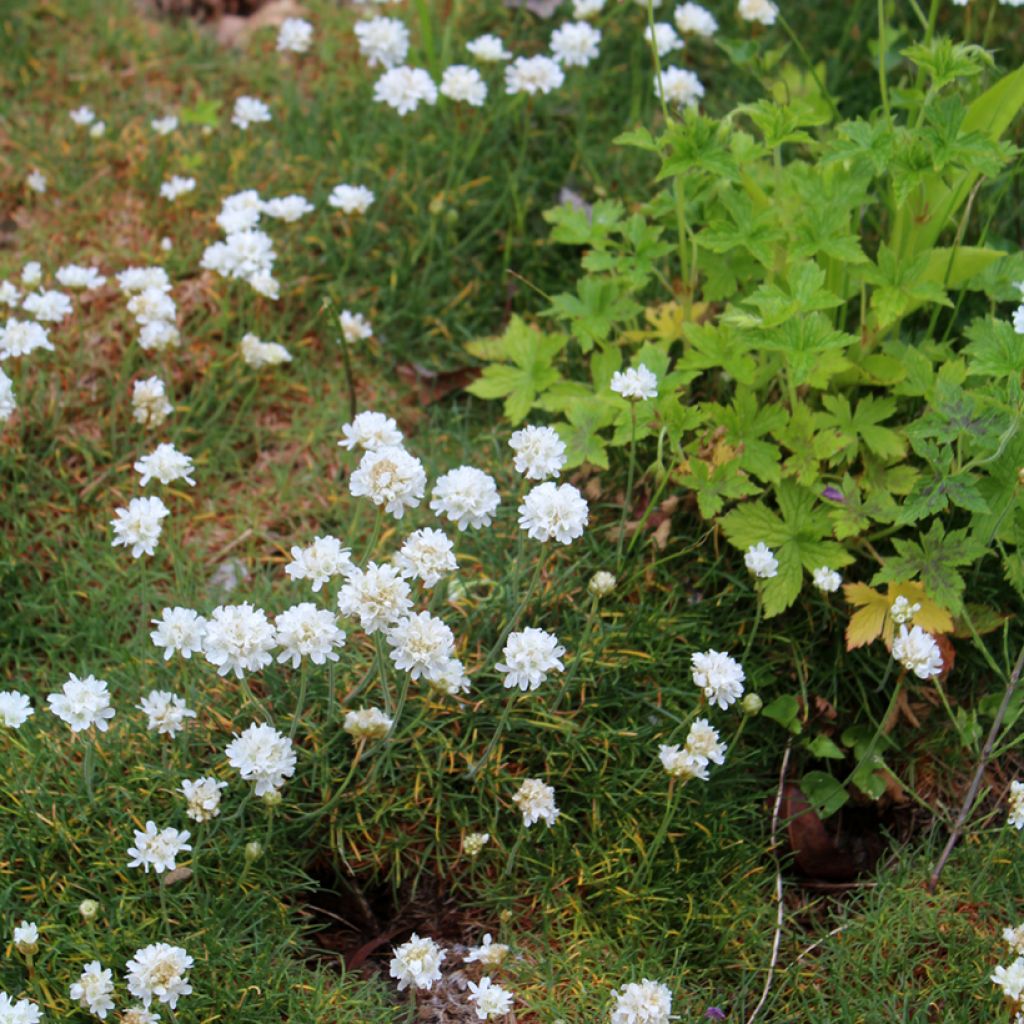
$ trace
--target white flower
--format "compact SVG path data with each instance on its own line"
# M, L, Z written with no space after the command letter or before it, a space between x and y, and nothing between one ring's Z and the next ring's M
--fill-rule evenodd
M492 477L480 470L469 466L461 466L446 473L438 478L433 489L430 504L431 509L457 525L461 532L470 527L476 529L489 526L500 501L496 485Z
M26 956L32 956L38 951L39 941L39 932L36 924L22 919L20 925L14 927L12 940L19 953Z
M147 874L151 866L156 874L175 869L177 855L192 849L188 841L191 833L170 827L158 830L154 822L150 820L146 822L145 830L134 830L134 846L127 849L130 859L127 866L131 868L142 867Z
M657 397L657 376L643 364L639 364L637 367L615 372L612 376L610 383L610 389L614 392L629 400L637 401L651 399Z
M134 463L133 469L140 474L140 486L145 487L152 479L156 479L162 484L167 485L180 479L194 487L195 482L191 475L193 464L191 457L177 450L172 443L160 443L154 451L142 457Z
M21 999L16 1003L5 992L0 992L0 1024L38 1024L42 1017L41 1011L29 999Z
M251 280L255 275L271 273L276 256L272 240L265 232L254 229L246 229L229 233L224 241L215 243L206 248L200 262L201 267L229 278Z
M267 366L280 365L291 361L292 357L290 353L283 345L273 342L264 342L252 333L247 333L241 338L240 347L244 363L253 368L260 368Z
M519 526L526 531L530 538L543 542L554 539L566 546L580 537L589 519L588 505L577 488L570 484L557 485L549 481L538 485L527 493L519 507Z
M841 575L827 566L821 566L814 570L812 576L814 586L825 593L832 593L837 591L841 585L842 581Z
M93 138L101 138L105 133L106 129L106 125L104 121L100 120L92 124L89 129L89 135Z
M485 969L494 969L502 965L510 951L510 946L494 942L491 933L486 933L480 946L471 948L469 953L465 958L466 963L479 962ZM464 851L468 847L471 836L467 836L463 844Z
M611 1024L669 1024L671 1017L672 1000L670 991L664 984L644 978L641 983L630 983L624 986L622 992L612 991L612 995L616 1001L611 1013Z
M770 26L774 24L778 15L778 6L771 0L739 0L737 10L738 15L744 20Z
M1024 304L1020 304L1014 312L1012 318L1012 322L1015 333L1020 334L1024 334Z
M94 726L101 732L107 731L109 722L116 714L111 704L108 683L91 675L80 678L69 672L69 679L63 684L62 692L48 695L49 710L69 725L73 732L79 732Z
M530 827L539 820L543 820L549 829L553 826L560 813L555 804L555 793L554 788L544 783L541 779L526 778L512 799L523 815L523 822L526 827Z
M401 117L415 111L421 102L431 105L435 105L437 98L437 88L427 71L402 65L387 71L374 85L374 100L391 106Z
M350 492L354 497L367 496L376 506L382 506L397 519L401 519L406 509L417 507L425 494L426 476L422 463L400 446L386 446L365 452L356 470L352 473L349 483Z
M141 1000L147 1009L154 999L166 1004L173 1010L179 998L191 993L192 989L188 982L187 973L193 964L193 959L183 948L160 942L139 949L126 965L129 992Z
M346 713L343 725L344 730L355 738L379 739L387 735L393 725L393 720L376 708L365 708L363 709L351 710Z
M600 13L604 8L606 0L573 0L573 17L580 19L590 17Z
M691 724L685 744L686 750L695 757L702 759L705 763L712 762L719 765L723 764L727 746L721 742L718 731L704 718L697 718Z
M1009 967L997 966L996 970L990 977L991 981L1000 987L1005 997L1017 1004L1021 1003L1024 996L1024 957L1018 957Z
M53 289L27 294L22 303L22 308L34 316L40 321L52 323L59 323L72 313L73 308L71 300L63 293Z
M165 384L156 376L134 382L132 395L133 417L141 425L156 426L162 423L174 409L166 397Z
M13 308L19 305L22 298L22 294L18 288L10 280L0 281L0 303Z
M135 318L138 324L143 325L158 321L174 321L177 313L176 306L172 298L162 288L147 288L132 295L127 304L127 309Z
M196 718L196 712L188 708L184 700L170 692L153 689L147 694L136 707L147 715L147 728L161 735L174 736L183 729L186 718Z
M304 548L295 545L291 549L292 560L285 568L286 574L294 580L310 580L312 592L317 593L332 577L344 574L352 568L350 549L342 547L340 541L332 536L316 536L312 544Z
M151 267L130 267L116 275L119 287L123 293L130 294L142 291L149 288L155 288L165 291L170 291L170 282L166 271L161 267L155 266Z
M169 201L173 201L181 196L194 190L196 186L196 182L194 178L188 178L175 175L161 184L159 192L160 196Z
M916 614L921 611L921 604L916 602L912 604L907 597L901 594L896 597L892 603L889 610L889 614L894 624L902 626L911 624Z
M343 440L338 442L338 446L351 450L358 446L367 451L372 451L387 447L401 447L404 439L394 419L383 414L368 410L356 415L352 422L342 426Z
M333 208L340 209L347 214L365 214L375 200L375 195L373 191L363 185L352 185L343 183L335 186L329 196L327 202Z
M49 340L45 327L31 321L20 321L14 318L9 318L0 330L0 360L27 355L38 349L54 351L54 346Z
M59 283L66 288L94 290L106 283L106 279L95 266L82 266L75 264L69 264L59 268L54 275Z
M505 69L505 78L506 94L513 95L521 93L532 95L539 93L547 94L560 87L564 82L564 73L556 61L543 55L538 55L530 58L518 57Z
M221 209L216 219L217 224L227 235L251 229L257 225L264 210L264 204L258 192L252 188L227 196L222 200Z
M454 637L450 628L441 620L425 611L404 617L386 631L386 638L391 650L390 656L397 669L409 672L414 681L423 676L430 680L438 678L445 666L454 648Z
M555 670L564 671L564 665L560 660L566 649L560 645L556 636L538 628L528 627L524 631L510 633L503 651L504 662L496 665L496 671L507 675L502 684L508 689L518 687L524 692L537 689L546 678L547 673Z
M542 481L559 475L566 462L566 446L554 429L546 426L527 426L512 433L508 444L515 453L514 464L516 471L524 475L529 479Z
M756 578L769 579L777 576L779 564L772 550L762 541L755 545L750 546L745 553L744 560L746 567Z
M115 519L110 522L114 529L113 547L122 546L130 547L132 556L136 559L145 554L152 557L162 531L162 520L169 514L169 510L159 497L143 497L130 499L129 506L115 509Z
M173 132L178 128L179 124L178 118L172 113L163 117L151 120L150 125L153 131L162 136L168 135Z
M307 21L300 18L288 17L282 22L279 29L276 46L278 52L306 53L312 44L313 26Z
M659 758L664 769L669 775L686 780L693 779L707 781L709 777L707 771L707 760L696 756L686 749L681 750L678 745L659 745Z
M468 985L470 992L468 997L469 1001L475 1003L476 1013L479 1020L487 1020L493 1017L502 1016L510 1012L513 1001L513 994L493 983L488 976L483 976L478 984L469 980Z
M383 66L387 70L403 64L409 49L409 31L399 19L384 17L377 17L372 19L357 22L354 29L360 54L366 59L369 67Z
M164 236L160 241L160 249L166 252L170 252L173 248L173 240L168 236ZM150 1012L139 1008L138 1012L146 1013Z
M645 37L648 41L653 43L659 57L664 57L685 45L671 24L661 22L653 24L653 35L649 25L645 31Z
M450 66L444 70L439 90L441 94L447 98L457 102L464 102L475 107L482 107L487 97L487 86L479 72L474 68L464 65L459 64Z
M462 845L463 849L467 856L476 858L482 850L485 845L490 841L490 837L489 833L470 833L465 838ZM487 945L490 938L490 934L484 936L484 945Z
M607 596L614 591L617 581L615 576L610 572L603 570L598 570L591 578L588 584L588 591L594 596L599 598Z
M437 692L449 696L455 696L469 691L471 687L470 680L466 675L464 666L460 660L452 656L444 660L436 676L428 680L432 689Z
M493 34L484 34L472 40L466 44L466 49L473 57L482 62L487 63L506 61L512 58L512 54L505 49L503 42L499 37Z
M41 264L37 261L29 261L23 266L21 276L22 284L28 287L34 287L40 283L42 278L42 273Z
M691 657L691 671L694 684L698 686L711 704L717 704L723 711L743 695L745 674L741 665L727 654L713 650L695 653Z
M339 322L344 340L347 344L354 344L372 337L373 329L369 320L361 313L354 313L346 308L339 316Z
M143 1007L132 1007L122 1012L120 1019L120 1024L159 1024L161 1018L158 1014Z
M208 662L216 667L219 675L223 676L232 670L240 680L248 672L261 670L273 662L272 650L276 640L275 631L263 611L246 602L239 605L222 605L214 609L206 624L206 631L203 643L203 653Z
M329 660L333 662L339 660L335 650L344 646L346 635L337 625L334 613L320 609L313 603L303 602L288 609L278 615L275 620L277 644L283 649L277 658L278 663L284 664L291 662L292 668L298 668L304 656L318 666Z
M82 106L74 110L70 111L69 115L71 119L76 125L84 127L94 123L96 115L93 110L87 106Z
M263 203L263 212L269 217L281 220L287 223L292 223L297 221L303 216L314 211L315 207L302 195L294 194L287 196L269 199Z
M1009 947L1012 952L1019 955L1024 954L1024 924L1013 927L1008 927L1003 929L1002 937Z
M273 118L269 108L262 100L249 96L240 96L235 102L231 119L231 123L243 130L247 130L252 124L268 122Z
M418 989L427 990L441 978L440 966L447 954L430 938L421 938L414 932L409 941L397 947L390 963L390 976L398 980L398 991L404 991L411 983Z
M412 533L405 540L400 550L394 557L394 564L404 578L420 580L426 587L434 586L443 576L458 569L452 542L442 531L431 528L423 528Z
M225 752L231 766L238 770L242 778L255 783L254 793L258 797L279 790L285 778L294 775L296 756L291 739L266 724L253 723L227 746Z
M1 368L0 371L0 423L7 421L14 413L17 407L16 398L13 389L13 382Z
M354 569L348 574L346 583L342 587L336 600L341 614L359 618L362 630L370 634L384 629L411 610L410 588L393 567L369 562L365 569Z
M654 94L659 97L664 93L665 101L681 107L696 107L699 100L705 95L705 88L695 73L687 69L669 67L663 68L660 78L656 75L654 82Z
M26 184L29 189L38 193L45 193L47 190L47 178L39 169L35 168L26 176Z
M906 670L911 671L920 679L928 679L939 675L943 669L943 659L941 651L935 639L919 626L914 626L908 631L907 626L901 624L898 636L894 639L892 651L893 656Z
M280 284L268 270L260 270L249 275L246 280L252 289L267 298L276 301L280 295ZM291 360L290 353L286 358L280 353L287 353L283 346L271 342L269 347L274 350L273 361L279 363Z
M180 345L181 337L177 326L172 322L161 320L152 320L142 325L138 340L139 346L146 351L161 351Z
M685 34L694 34L709 38L713 36L718 30L718 24L712 13L697 3L687 2L675 9L674 16L674 21L679 32Z
M30 699L26 695L16 691L1 691L0 696L0 724L7 727L19 729L24 723L34 712Z
M602 32L586 22L566 22L553 32L550 43L551 51L556 61L565 66L574 66L585 67L598 56Z
M180 791L186 799L187 804L186 813L190 819L200 823L208 821L218 816L220 812L221 791L228 786L226 782L210 777L202 777L195 780L183 780Z
M114 989L111 970L102 968L99 961L95 960L86 965L78 981L72 984L69 991L70 998L94 1015L102 1019L106 1018L108 1012L115 1007L112 997Z

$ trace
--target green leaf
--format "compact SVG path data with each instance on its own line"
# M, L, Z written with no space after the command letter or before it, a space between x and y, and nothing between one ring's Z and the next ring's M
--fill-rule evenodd
M970 375L994 377L998 379L1019 377L1024 371L1024 343L1011 324L1005 320L990 317L974 319L964 332L970 341L965 350L968 360L968 371Z
M554 225L551 236L554 241L564 244L602 247L608 244L611 235L623 219L626 210L621 201L604 199L597 201L589 211L574 203L564 203L560 206L545 211L542 216L550 224Z
M829 737L823 734L819 734L810 741L807 745L807 749L815 756L824 759L829 759L844 760L847 754Z
M555 428L566 447L566 468L575 468L585 462L607 469L609 465L606 443L599 432L609 425L614 415L614 408L599 398L592 398L574 403L569 408L567 415L568 423L555 424Z
M795 696L786 694L776 698L763 707L760 716L773 720L794 734L798 734L803 730L799 717L800 704Z
M825 772L811 771L804 774L800 780L800 788L820 818L827 818L840 809L850 799L847 791L835 777Z
M634 317L643 310L615 278L586 275L579 280L576 295L565 293L554 296L545 314L569 321L573 332L584 352L589 352L596 343L604 342L610 336L613 326Z
M839 395L825 395L821 401L826 410L816 417L821 434L814 440L820 457L831 459L833 463L854 461L859 453L862 445L883 459L894 460L904 456L906 445L904 439L894 431L880 425L896 412L896 404L894 400L868 395L861 399L854 410L847 397ZM819 440L829 440L827 455L819 450Z

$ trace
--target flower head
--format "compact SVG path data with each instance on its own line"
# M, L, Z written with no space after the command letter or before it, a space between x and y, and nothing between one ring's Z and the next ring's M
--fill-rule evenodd
M441 95L455 102L463 102L475 107L482 107L487 97L487 86L479 72L468 65L457 64L450 66L444 70L439 90Z
M162 484L167 485L177 480L183 480L192 487L196 483L191 476L194 467L191 457L177 450L172 443L160 443L155 450L136 461L133 468L140 474L140 486L145 487L152 479L156 479Z
M365 569L354 569L348 576L338 595L338 608L343 615L359 618L362 629L370 634L385 629L411 610L410 587L393 566L369 562Z
M276 634L264 611L245 602L239 605L222 605L214 609L206 624L203 651L206 660L217 668L218 674L223 676L232 671L239 680L248 672L259 671L273 662L272 652L276 642Z
M542 779L526 778L513 797L513 801L522 813L524 826L529 827L541 819L549 828L553 826L560 813L555 803L555 793L554 788L544 783Z
M457 525L461 532L470 527L477 529L490 526L494 513L501 502L494 479L479 469L469 466L461 466L446 473L438 478L433 489L430 504L431 509Z
M503 686L509 689L517 687L524 692L537 689L546 678L548 673L555 670L564 671L564 665L560 660L566 649L560 645L556 636L538 628L529 627L522 631L510 633L503 651L504 662L496 665L497 671L506 675Z
M374 85L374 100L390 105L401 117L416 110L421 102L431 106L436 103L438 94L436 85L426 70L402 65L387 71Z
M528 95L547 94L560 87L564 82L564 73L556 61L543 55L538 55L533 57L517 57L505 70L506 93L512 95L523 93Z
M30 321L20 321L14 318L9 318L4 326L0 328L0 360L27 355L38 349L54 351L54 346L50 341L45 328L40 324Z
M927 679L940 675L943 670L943 659L941 650L936 640L919 626L914 626L909 631L906 625L901 625L898 634L893 643L892 655L907 670L913 672L919 679Z
M350 479L350 492L354 497L367 496L376 506L382 506L397 519L402 518L406 509L417 507L424 496L426 476L422 463L399 445L391 445L366 451Z
M666 101L679 107L696 107L699 100L705 95L705 88L696 74L688 69L673 67L663 68L660 77L655 75L654 88L655 95L659 97L663 94Z
M288 196L272 198L263 202L263 213L272 218L288 223L294 223L306 215L314 211L315 207L302 195L294 194Z
M334 208L342 210L345 214L365 214L375 200L374 192L363 185L352 185L343 183L335 186L328 198L328 205Z
M45 193L47 190L47 178L38 168L34 168L26 177L25 181L28 188L32 191L38 193Z
M156 376L134 382L132 395L133 417L141 425L156 426L162 423L173 410L173 406L167 401L165 384Z
M738 15L744 20L770 26L774 24L779 12L777 5L771 0L739 0L737 10Z
M156 874L175 869L177 855L193 848L187 843L191 833L173 828L158 829L153 821L147 821L144 831L134 830L134 846L129 848L127 852L131 858L128 863L129 869L142 866L146 874L152 866Z
M12 939L15 947L20 954L27 956L33 956L38 951L39 943L39 933L37 925L33 922L22 920L20 924L14 927Z
M546 426L527 426L512 433L509 444L515 454L514 463L515 470L530 479L541 481L558 476L566 462L566 446L555 430Z
M487 1020L493 1017L503 1016L511 1011L513 1000L513 995L502 987L494 984L488 976L483 976L479 983L467 982L470 993L468 997L469 1001L475 1004L476 1014L479 1020Z
M610 389L614 392L631 401L638 401L652 399L657 396L657 376L643 364L613 373L610 384Z
M323 585L335 576L344 574L352 568L350 549L343 547L337 537L329 536L317 536L311 544L304 548L295 545L291 549L291 561L285 568L286 574L294 580L308 580L314 593L319 592Z
M283 20L279 28L276 45L277 52L285 52L304 53L308 51L312 43L313 33L313 26L305 19L290 17Z
M133 558L140 558L143 554L153 556L162 531L162 520L171 513L159 497L142 497L131 499L128 506L115 509L115 519L111 521L114 531L113 547L122 546L129 547Z
M486 844L490 841L490 837L489 833L471 833L465 836L462 845L463 852L469 857L474 858L480 854ZM491 936L485 934L484 943L486 945Z
M344 646L346 635L337 625L334 613L328 610L320 609L313 603L303 602L288 609L278 615L275 622L277 643L282 649L276 660L282 664L290 662L293 668L298 668L303 658L308 658L313 664L322 665L329 661L338 661L336 650Z
M894 624L900 626L912 624L914 618L921 610L921 604L917 602L911 603L905 595L899 594L890 605L889 614Z
M615 1003L611 1013L611 1024L669 1024L671 1017L672 1000L670 991L664 984L644 978L641 983L630 983L624 986L621 992L612 991Z
M990 977L992 982L999 986L1006 998L1019 1005L1024 999L1024 957L1019 957L1008 967L998 966Z
M610 572L603 570L598 570L591 578L588 584L588 591L594 596L600 598L605 597L613 592L617 584L616 577Z
M693 2L686 2L675 9L674 16L675 26L681 34L693 34L709 38L713 36L718 30L718 24L712 13L702 6Z
M13 389L13 382L1 368L0 370L0 423L5 422L13 415L16 410L17 406L16 398Z
M756 578L767 579L775 577L778 572L779 563L774 554L763 541L751 546L745 551L744 561L747 568Z
M727 654L711 650L695 653L691 656L691 669L693 681L702 691L711 704L717 704L723 711L743 695L745 675L742 665Z
M510 60L513 55L505 49L503 42L499 37L493 34L484 34L472 40L466 44L467 51L476 59L484 63L495 63Z
M176 652L189 661L192 654L202 651L207 622L192 609L181 607L169 607L161 610L161 618L151 620L151 624L157 627L150 634L153 645L164 650L164 661L169 660Z
M34 712L31 702L26 695L16 691L1 691L0 696L0 725L17 729L21 727L24 723Z
M386 638L391 650L391 658L397 668L409 672L414 681L422 676L429 680L437 679L444 670L454 647L454 637L450 628L439 619L425 611L404 617L387 630Z
M47 699L50 711L69 725L73 732L80 732L94 726L101 732L107 731L109 722L116 714L110 703L110 695L107 682L89 675L81 679L72 673L64 684L60 693L50 694Z
M598 57L601 31L584 21L564 23L553 32L550 45L551 51L556 61L563 66L574 66L585 67Z
M348 344L355 344L373 337L373 327L369 320L361 313L354 313L346 308L339 316L339 323L344 341Z
M403 63L409 50L409 31L399 19L384 17L377 17L355 23L355 33L360 53L367 61L369 67L382 66L387 69L395 68Z
M687 749L682 749L677 745L659 745L659 758L664 769L669 775L686 780L695 779L706 781L708 777L706 759L702 759L695 756Z
M195 780L183 780L180 791L184 795L187 804L186 813L190 819L200 823L208 821L218 816L220 812L221 791L228 786L226 782L210 777L202 777Z
M4 992L0 992L0 1024L38 1024L42 1017L41 1012L36 1005L27 999L21 999L16 1002Z
M75 264L69 264L59 268L56 272L55 277L62 286L78 290L92 290L101 287L107 280L95 266L82 266Z
M480 946L471 948L465 959L466 963L479 962L485 969L494 969L501 966L510 952L510 946L494 942L491 934L487 933L483 938ZM462 847L466 848L467 843L465 841Z
M138 949L126 965L129 992L141 1000L147 1009L154 999L166 1004L173 1010L180 997L191 993L192 989L188 982L187 973L193 964L193 959L183 948L160 942Z
M405 579L418 579L427 587L433 586L444 576L458 568L451 540L440 530L432 528L424 528L415 531L406 538L400 550L393 558L394 565Z
M184 728L186 718L196 718L196 712L188 708L184 699L168 691L152 690L135 706L147 715L147 728L161 735L174 736Z
M244 362L249 366L257 369L267 366L280 365L291 361L292 357L289 351L281 343L271 342L265 342L252 333L247 333L241 338L240 347Z
M554 539L566 546L580 537L589 519L588 505L577 488L570 484L557 485L549 480L538 485L528 492L519 508L519 525L533 539L544 542Z
M254 794L260 796L279 790L286 778L295 774L296 756L291 739L266 724L253 723L227 746L225 752L231 766L238 770L242 778L255 783Z
M179 123L178 119L173 113L156 119L152 119L149 124L153 131L162 136L167 135L177 130Z
M422 990L429 990L441 977L440 965L447 955L431 938L421 938L414 932L409 941L397 947L390 963L390 976L398 980L398 990L403 991L411 985Z
M842 577L838 572L826 566L821 566L814 570L812 576L814 586L824 593L832 593L837 591L842 583Z
M676 50L681 49L685 44L676 32L674 27L670 24L661 22L653 24L653 34L650 25L645 31L645 37L655 48L659 57L664 57Z
M387 735L394 723L392 719L376 708L350 709L346 714L342 728L356 739L380 739Z
M338 442L338 446L351 450L357 447L367 451L373 451L387 447L401 447L404 439L394 419L381 413L368 410L356 415L352 422L342 426L343 439Z
M70 998L102 1020L106 1018L108 1012L115 1007L112 997L114 989L111 970L102 968L99 961L94 960L86 965L78 981L72 984L69 991Z
M247 130L252 124L269 122L273 118L270 109L264 102L257 98L249 96L241 96L235 102L231 119L231 123L243 130Z
M173 201L183 195L193 191L196 186L196 182L194 178L175 175L163 182L159 190L160 196L169 201Z

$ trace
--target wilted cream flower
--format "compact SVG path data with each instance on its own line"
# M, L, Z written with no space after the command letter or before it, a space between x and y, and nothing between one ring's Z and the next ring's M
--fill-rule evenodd
M540 779L528 778L523 780L517 792L513 797L513 801L522 813L524 826L528 827L540 820L544 821L548 828L552 827L560 813L555 803L555 790Z
M490 840L490 835L487 833L470 833L464 838L462 846L464 853L468 856L474 858L479 855L483 848ZM485 936L485 944L490 936Z
M194 821L202 823L217 817L220 813L221 791L228 786L226 782L210 777L202 777L195 780L183 780L180 791L186 799L187 804L186 811L187 816Z
M465 959L466 963L479 962L485 969L493 969L501 966L510 952L510 947L505 944L494 942L491 933L486 933L483 938L480 946L472 947Z
M392 719L376 708L364 708L347 711L342 728L356 739L379 739L386 736L394 724Z

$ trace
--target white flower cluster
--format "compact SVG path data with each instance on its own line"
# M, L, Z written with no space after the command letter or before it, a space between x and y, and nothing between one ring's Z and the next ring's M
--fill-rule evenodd
M276 255L272 239L257 226L262 214L266 212L264 202L255 190L246 190L225 197L216 223L225 233L225 239L207 246L200 261L201 268L212 271L225 278L244 280L259 294L272 300L278 299L281 287L273 274Z
M723 765L726 745L720 742L719 734L706 719L698 718L691 725L683 749L676 745L659 745L659 758L664 769L669 775L686 780L693 779L708 781L707 769L710 762Z

